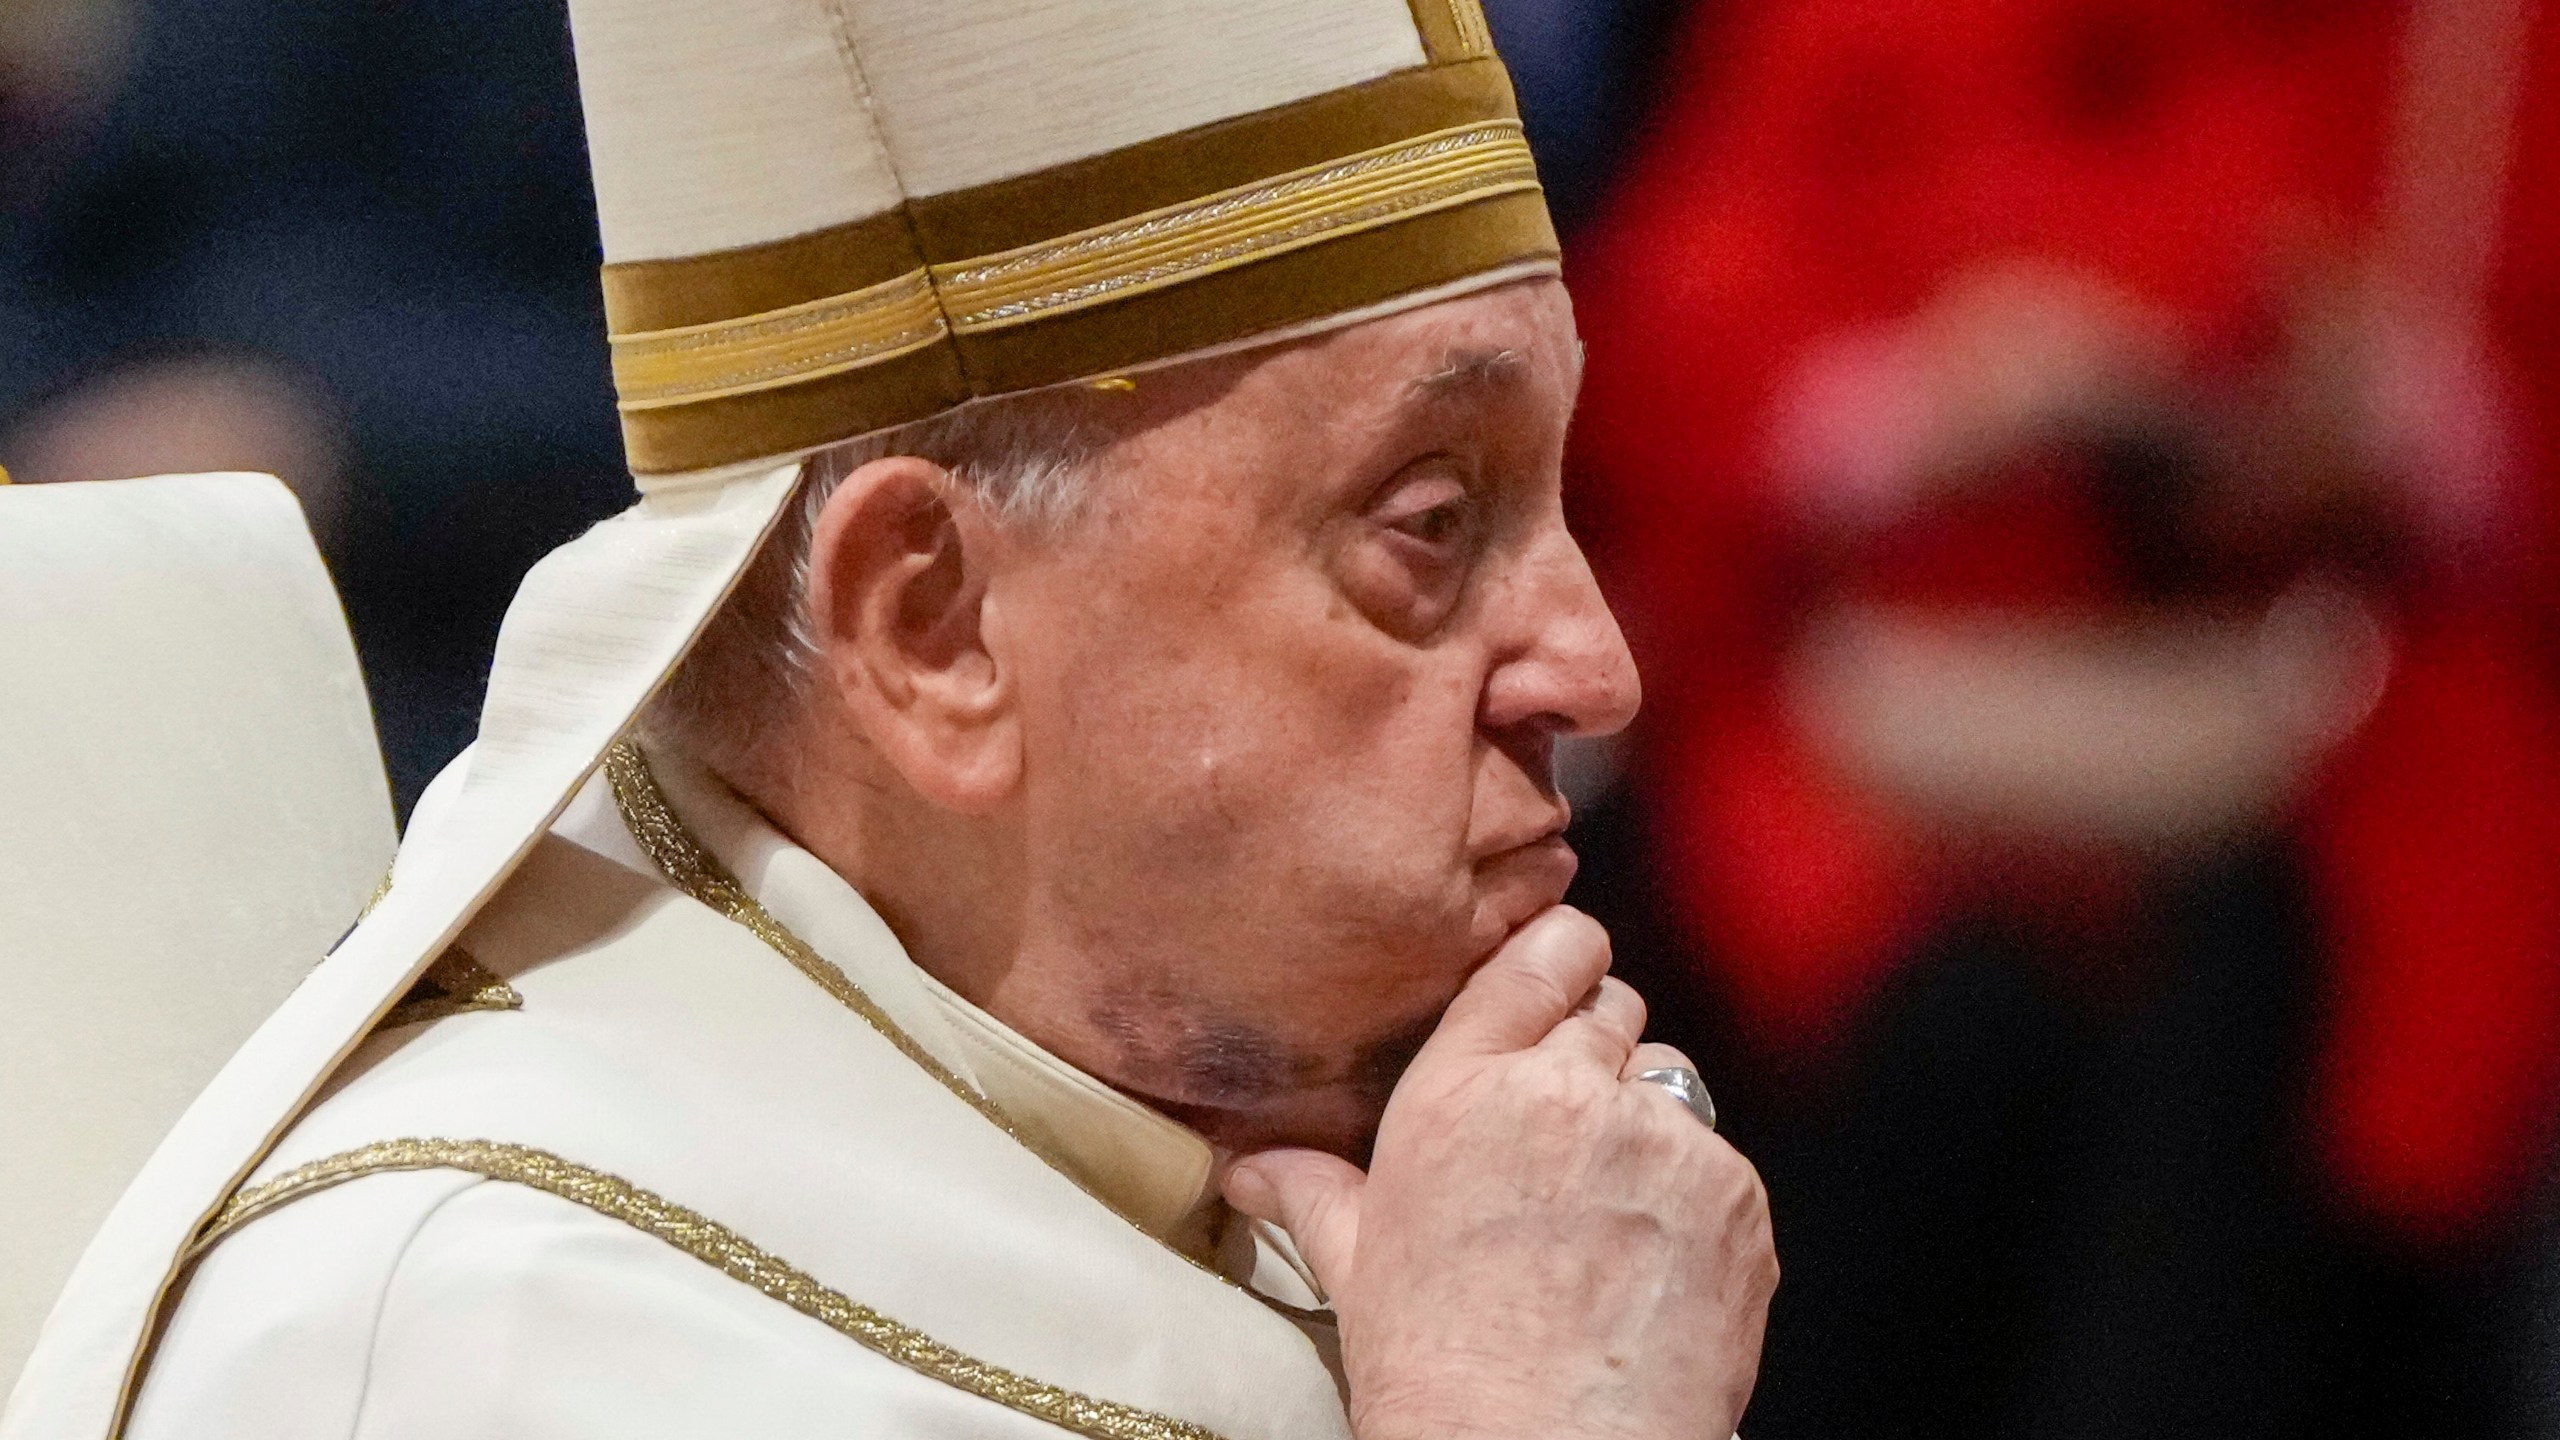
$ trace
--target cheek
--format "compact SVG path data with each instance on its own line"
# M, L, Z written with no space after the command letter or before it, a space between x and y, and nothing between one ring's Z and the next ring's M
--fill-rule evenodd
M1055 636L1024 675L1025 837L1030 861L1088 943L1123 957L1135 984L1166 976L1204 1000L1214 994L1249 1012L1293 1017L1287 1028L1310 1043L1353 1033L1443 1002L1474 955L1475 882L1466 847L1480 757L1475 722L1482 687L1457 646L1419 650L1382 633L1326 586L1295 576L1243 594L1164 596L1144 605L1088 601L1073 632ZM1345 996L1348 1014L1317 1016L1306 1011L1317 987Z
M1024 698L1026 760L1079 785L1105 780L1129 808L1187 826L1255 828L1288 817L1383 810L1403 818L1398 829L1464 827L1481 682L1455 653L1416 649L1383 634L1332 591L1301 582L1243 596L1193 592L1130 605L1118 596L1086 608L1087 623L1040 649Z
M1027 727L1026 746L1039 827L1058 854L1110 860L1154 890L1153 906L1197 905L1202 924L1251 918L1293 929L1432 929L1449 925L1468 878L1465 852L1478 760L1474 721L1478 688L1448 660L1398 645L1364 626L1328 620L1309 625L1240 624L1222 634L1171 644L1159 633L1062 663L1052 681L1053 719Z
M1472 805L1478 690L1469 677L1445 666L1403 664L1387 666L1365 687L1346 679L1329 690L1322 711L1323 732L1312 739L1309 778L1312 787L1335 796L1342 807L1364 814L1366 833L1408 861L1440 868L1462 860Z
M1443 865L1463 848L1474 764L1477 687L1453 664L1393 642L1357 622L1329 622L1298 638L1264 632L1261 643L1241 652L1225 703L1203 718L1198 774L1235 812L1303 830L1309 848L1402 867Z

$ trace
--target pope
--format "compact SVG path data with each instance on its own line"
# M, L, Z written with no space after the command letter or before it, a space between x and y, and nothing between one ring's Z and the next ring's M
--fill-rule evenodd
M144 1170L76 1271L0 1427L5 1438L805 1434L1181 1437L1723 1437L1749 1396L1775 1265L1759 1179L1699 1114L1688 1059L1655 1043L1597 925L1559 904L1575 865L1550 764L1558 740L1621 728L1639 699L1630 656L1561 517L1560 456L1582 362L1535 171L1474 0L576 0L572 10L602 225L617 389L640 502L536 567L508 615L478 741L427 794L380 903L226 1068Z

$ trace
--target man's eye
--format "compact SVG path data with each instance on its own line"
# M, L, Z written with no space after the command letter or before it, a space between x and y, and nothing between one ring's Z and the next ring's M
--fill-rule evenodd
M1430 507L1395 522L1394 528L1426 544L1437 547L1452 545L1461 539L1466 529L1468 518L1466 501L1454 499Z
M1335 573L1354 603L1381 627L1398 636L1418 638L1432 633L1451 613L1465 587L1475 552L1484 541L1482 503L1455 465L1434 463L1411 467L1369 505L1359 520L1359 542L1340 550Z
M1434 465L1414 472L1381 499L1372 515L1385 529L1437 551L1451 551L1466 545L1475 522L1475 498L1467 485L1446 466Z

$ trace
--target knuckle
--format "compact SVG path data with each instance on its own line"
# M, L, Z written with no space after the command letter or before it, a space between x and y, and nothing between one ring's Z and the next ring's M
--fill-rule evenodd
M1636 1163L1673 1178L1683 1190L1694 1192L1701 1188L1700 1158L1714 1139L1680 1103L1651 1086L1621 1083L1616 1097L1622 1144Z
M1680 1132L1683 1127L1697 1129L1695 1121L1680 1113L1660 1113L1671 1108L1665 1104L1648 1100L1642 1122L1630 1135L1629 1144L1638 1161L1650 1168L1677 1173L1689 1163L1694 1153L1694 1139Z
M1614 1078L1599 1076L1590 1066L1552 1054L1541 1053L1524 1067L1523 1093L1531 1104L1558 1122L1584 1126L1608 1105L1615 1087Z
M1767 1191L1756 1169L1722 1137L1691 1124L1694 1134L1687 1136L1690 1185L1702 1204L1733 1226L1767 1230L1769 1213Z

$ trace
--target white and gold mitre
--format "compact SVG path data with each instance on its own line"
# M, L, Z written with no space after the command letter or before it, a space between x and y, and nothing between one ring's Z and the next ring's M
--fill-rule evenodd
M644 480L803 452L983 397L1109 374L1530 267L1554 267L1557 249L1505 75L1472 0L572 0L604 243L616 381L631 461Z
M783 511L809 452L982 398L1118 374L1256 340L1303 334L1556 267L1556 246L1505 78L1475 0L571 0L603 238L615 376L639 504L550 555L527 576L501 630L478 738L413 818L389 892L228 1063L159 1147L86 1250L0 1420L0 1440L93 1440L113 1433L189 1244L341 1063L513 872L691 644Z

